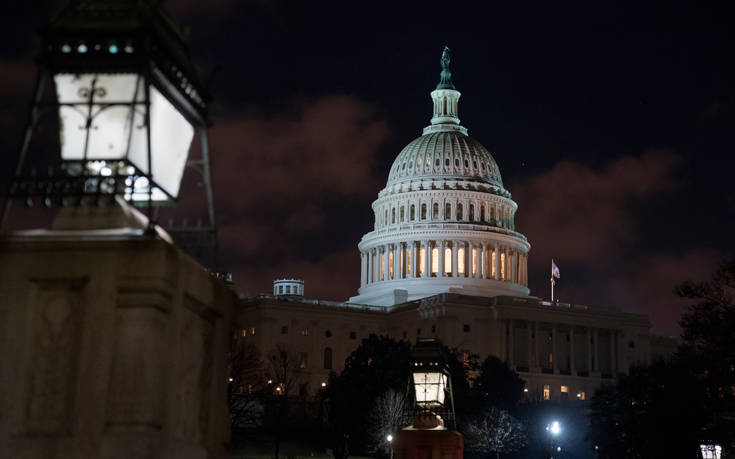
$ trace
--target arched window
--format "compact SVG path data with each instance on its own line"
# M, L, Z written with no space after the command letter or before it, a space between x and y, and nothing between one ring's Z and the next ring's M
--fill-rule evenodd
M406 207L402 206L400 208L400 222L402 223L404 222L405 214L405 208Z
M432 217L434 220L438 220L439 218L439 204L434 202L433 207Z
M484 222L485 220L485 208L483 204L480 208L480 221Z
M421 220L425 220L427 217L427 205L424 203L425 204L421 204Z
M396 209L394 208L393 207L391 212L392 216L391 223L394 224L396 223Z
M451 219L451 205L450 203L446 203L445 205L445 209L444 218L447 220Z
M384 225L387 225L388 223L388 209L386 209L385 211L384 222L383 220Z
M324 359L323 365L324 369L329 370L333 369L332 368L332 350L330 347L326 347L324 351Z
M458 168L459 168L460 164L460 162L459 158L455 158L455 167Z
M495 218L495 208L493 205L490 209L490 214L491 222L493 222L494 224Z
M469 209L469 221L474 221L474 204L470 204Z
M413 221L415 220L415 205L412 204L410 207L410 220Z
M458 220L462 220L463 218L463 205L460 203L457 204L456 219Z

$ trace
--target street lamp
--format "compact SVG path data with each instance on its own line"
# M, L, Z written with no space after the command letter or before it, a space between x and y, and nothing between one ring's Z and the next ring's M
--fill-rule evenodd
M386 437L386 441L388 442L390 450L390 459L393 459L393 445L392 447L393 436L392 434L388 434Z

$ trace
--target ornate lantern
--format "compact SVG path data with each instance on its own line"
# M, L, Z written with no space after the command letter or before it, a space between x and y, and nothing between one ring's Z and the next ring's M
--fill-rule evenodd
M416 405L420 413L424 411L424 415L430 413L440 416L444 423L448 423L453 426L455 421L454 406L450 376L447 364L442 353L442 346L439 340L433 339L418 340L412 351L411 369L412 375L412 384Z
M38 198L49 206L58 200L62 205L74 197L94 196L100 198L119 196L132 203L146 205L177 200L190 146L196 130L202 134L202 172L210 201L209 164L205 130L207 126L207 95L190 58L184 33L154 0L76 0L67 5L51 23L42 30L39 76L28 127L9 196L31 200ZM23 165L34 130L42 116L50 110L58 115L61 172L45 177L34 174L23 174Z

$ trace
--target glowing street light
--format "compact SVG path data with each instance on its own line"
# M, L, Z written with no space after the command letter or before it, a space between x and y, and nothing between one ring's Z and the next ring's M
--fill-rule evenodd
M550 432L553 436L558 436L561 432L561 426L559 422L557 421L553 421L553 422L548 425L547 424L546 430Z

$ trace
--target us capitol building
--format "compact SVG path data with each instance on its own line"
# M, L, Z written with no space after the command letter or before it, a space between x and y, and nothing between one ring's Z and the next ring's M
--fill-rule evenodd
M251 340L264 354L277 348L293 350L306 376L298 389L301 395L312 394L327 381L330 370L340 372L345 359L368 334L386 335L401 341L434 336L449 346L460 350L465 359L471 354L499 356L526 381L527 397L544 400L586 400L605 381L612 382L618 372L625 372L634 362L648 362L652 355L666 352L649 333L651 325L646 315L624 313L617 309L548 302L529 295L527 262L531 245L525 236L516 230L514 220L518 206L504 187L498 166L492 155L460 123L458 108L460 93L451 81L448 48L441 58L441 81L431 93L433 111L430 125L398 154L391 168L386 185L372 205L375 217L374 228L359 241L361 272L359 292L345 303L304 299L304 282L286 279L275 281L273 294L241 299L239 311L237 339Z

